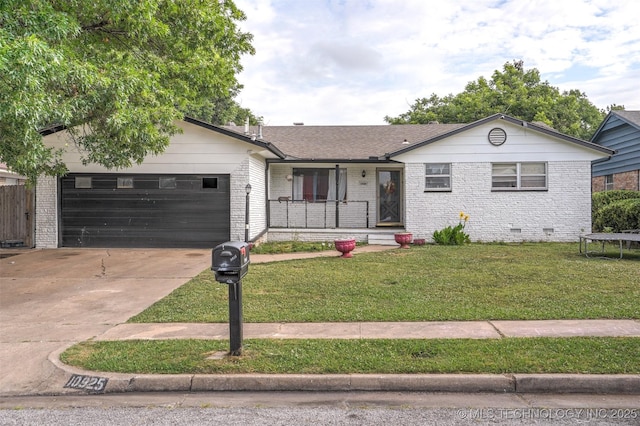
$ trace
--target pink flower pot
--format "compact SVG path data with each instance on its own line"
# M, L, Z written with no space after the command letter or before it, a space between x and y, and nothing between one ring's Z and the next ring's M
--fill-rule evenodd
M395 235L394 233L395 242L399 244L400 244L400 248L402 248L406 249L410 248L409 244L410 244L413 238L412 233L396 233Z
M350 258L353 256L351 252L355 249L356 245L355 239L339 239L334 241L336 250L342 253L342 258Z

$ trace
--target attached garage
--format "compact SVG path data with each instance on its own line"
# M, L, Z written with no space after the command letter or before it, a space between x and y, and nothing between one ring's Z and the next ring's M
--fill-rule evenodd
M211 248L230 239L230 175L140 174L82 174L68 174L60 180L60 245L64 247L127 247L150 248Z

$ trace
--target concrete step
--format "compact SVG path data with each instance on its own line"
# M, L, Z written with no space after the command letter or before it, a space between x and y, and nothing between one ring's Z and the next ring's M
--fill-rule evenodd
M389 234L368 234L367 238L368 244L375 245L399 245L395 242L395 238L393 233Z

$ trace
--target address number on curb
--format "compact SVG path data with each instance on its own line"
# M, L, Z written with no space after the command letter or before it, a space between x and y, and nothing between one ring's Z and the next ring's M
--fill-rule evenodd
M94 393L104 393L105 391L108 380L108 378L92 376L79 375L73 374L64 386L64 388L83 389L90 391Z

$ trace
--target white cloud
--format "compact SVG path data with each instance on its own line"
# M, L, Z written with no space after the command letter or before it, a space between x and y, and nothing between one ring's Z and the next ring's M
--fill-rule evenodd
M427 2L420 0L236 0L236 5L249 16L241 27L254 35L255 56L243 58L244 72L238 77L245 87L239 98L242 105L263 116L267 124L286 125L300 120L308 124L383 124L384 115L395 116L407 111L415 99L435 93L442 96L463 91L466 84L482 76L488 78L508 61L522 59L526 68L537 68L544 79L562 90L577 89L583 91L596 106L603 108L613 103L623 104L629 109L640 109L640 24L633 1L573 0L463 0L452 2Z

